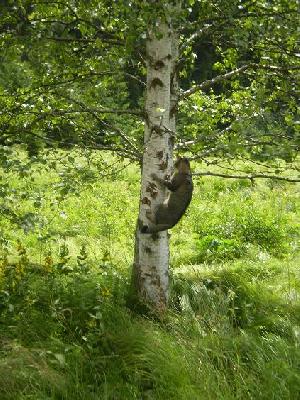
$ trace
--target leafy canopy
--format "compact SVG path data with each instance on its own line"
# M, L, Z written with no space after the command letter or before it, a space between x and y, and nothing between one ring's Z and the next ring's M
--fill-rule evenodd
M179 151L186 151L199 159L233 159L241 157L262 162L269 162L279 158L289 162L295 161L300 142L297 120L297 48L297 2L283 0L269 1L184 1L180 10L172 0L166 7L165 2L115 1L36 1L20 0L2 2L0 21L1 32L0 39L1 53L0 76L0 114L1 144L8 146L15 143L25 144L31 156L36 156L44 146L68 148L75 147L114 151L133 160L139 160L143 149L143 112L146 71L145 47L148 26L154 26L158 18L166 18L179 33L180 51L178 66L180 85L178 132L176 144Z

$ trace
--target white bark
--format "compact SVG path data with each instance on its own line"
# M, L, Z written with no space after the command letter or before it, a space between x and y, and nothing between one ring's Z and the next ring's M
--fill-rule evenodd
M178 35L176 31L172 31L172 38L171 49L172 55L171 64L172 62L171 69L171 76L170 99L170 128L172 132L172 138L173 142L175 141L176 127L176 119L178 103L179 94L178 73L179 46L179 40ZM173 150L174 145L171 149Z
M144 137L144 149L142 173L139 220L145 225L149 224L146 214L147 209L153 210L157 204L162 203L166 196L166 189L158 187L151 177L152 172L161 178L172 172L172 152L173 144L171 139L172 131L175 127L175 123L171 123L170 116L171 87L172 59L172 36L169 26L163 22L159 22L154 32L149 32L147 43L147 85L146 110L146 119ZM169 266L169 247L167 230L154 235L141 233L137 227L134 269L135 287L140 300L157 311L163 312L167 306L169 282L168 270Z

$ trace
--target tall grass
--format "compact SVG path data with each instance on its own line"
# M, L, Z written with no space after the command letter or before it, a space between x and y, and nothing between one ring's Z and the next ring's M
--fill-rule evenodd
M2 212L1 221L0 317L0 400L47 399L56 400L197 399L279 399L298 399L300 391L300 296L299 243L299 196L297 186L262 183L253 186L244 181L232 182L209 178L197 182L193 201L187 214L171 233L172 281L169 311L164 320L159 321L137 315L127 308L125 299L128 289L134 239L133 234L138 206L139 174L134 166L98 180L95 164L89 169L84 167L84 160L75 156L57 163L57 173L38 163L34 172L20 179L15 171L2 178L11 192L10 209L18 219ZM81 163L82 167L69 183L64 170L70 174ZM86 177L88 172L96 175Z

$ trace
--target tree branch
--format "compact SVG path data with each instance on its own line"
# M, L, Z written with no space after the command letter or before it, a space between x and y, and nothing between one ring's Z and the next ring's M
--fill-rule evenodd
M195 32L188 38L185 41L181 46L180 48L180 52L181 52L185 49L196 39L200 37L204 34L208 32L213 25L211 24L205 24L203 28L199 29Z
M61 110L56 110L47 112L39 111L33 111L27 110L19 113L22 114L37 114L37 115L41 114L53 116L58 116L67 114L78 113L93 113L91 112L102 114L116 114L135 115L141 117L143 117L143 113L140 111L133 110L117 109L95 108L88 108L90 109L85 109Z
M283 67L271 65L256 65L261 68L270 70L271 71L275 71L286 72L290 70L300 70L300 66L298 65L289 66Z
M101 123L117 131L118 135L122 138L125 143L126 144L130 146L130 147L136 155L137 158L141 160L142 156L140 151L139 150L121 129L111 124L101 120L98 116L96 112L88 107L83 103L66 96L62 96L69 100L74 102L80 106L83 110L89 112Z
M68 21L68 22L56 19L35 18L30 20L31 24L34 23L39 22L45 24L52 24L54 23L62 25L66 27L70 26L74 26L79 23L84 23L94 28L95 30L96 37L100 37L106 39L111 39L122 42L121 40L117 38L116 32L112 32L101 29L95 24L91 21L76 16L75 19Z
M220 82L230 79L235 76L245 71L251 67L253 67L253 64L246 64L248 65L243 65L243 66L227 73L220 75L219 75L214 78L210 80L207 80L198 85L195 86L182 93L179 97L179 101L184 99L201 90L207 89Z
M139 160L142 160L142 154L140 150L136 147L128 137L121 129L106 122L102 121L103 124L111 128L112 129L116 130L118 134L123 140L126 143L132 148Z
M95 150L108 151L114 152L118 155L140 162L141 160L136 153L125 148L118 147L113 145L103 145L94 143L90 144L86 144L82 142L81 143L77 143L70 141L60 141L52 138L46 137L27 129L26 128L23 132L39 139L50 145L60 144L76 147L82 147L85 149ZM9 135L14 135L16 132L8 132ZM18 143L22 143L20 140Z
M91 39L83 38L72 38L52 37L48 36L44 39L60 42L70 42L89 43L93 43L98 39L102 41L103 43L107 43L115 45L119 45L123 46L125 44L124 43L118 40L106 38L95 38Z
M207 172L203 172L193 173L193 176L210 176L226 178L233 179L246 179L253 180L258 178L269 179L280 180L288 182L300 182L300 178L292 178L275 175L263 174L256 173L258 174L239 175L235 175L220 173L216 173L208 171Z
M210 80L207 80L198 85L195 86L182 93L179 97L179 101L184 99L201 90L205 90L210 88L216 84L223 81L228 80L237 75L242 73L251 68L259 68L266 69L271 71L275 71L286 72L290 70L299 70L300 67L295 65L283 67L270 65L263 65L252 63L241 66L227 73L219 75Z
M78 105L83 109L81 110L91 113L103 113L124 114L128 114L140 116L144 116L143 115L142 111L136 110L115 109L111 109L101 108L90 107L86 105L80 101L73 98L67 95L60 93L59 94L60 96Z
M199 139L191 140L183 142L180 142L174 145L175 149L188 149L190 145L191 146L194 145L200 142L202 140L201 138ZM224 129L220 131L216 131L214 134L214 137L218 139L219 139L227 133L232 129L232 123ZM209 153L207 153L208 151L210 152L216 149L217 148L214 148L207 150L203 153L206 155ZM196 158L201 158L201 156L200 156Z

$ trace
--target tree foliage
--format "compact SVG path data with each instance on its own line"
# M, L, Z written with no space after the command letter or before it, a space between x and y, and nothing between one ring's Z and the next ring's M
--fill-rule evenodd
M147 27L166 14L163 2L83 1L2 1L0 25L1 64L0 68L1 114L1 144L25 143L31 155L35 155L42 146L70 147L75 146L112 150L137 161L142 151L143 95L145 87L145 43ZM271 3L266 1L190 1L183 2L181 15L173 15L173 22L180 35L180 58L178 66L182 86L179 107L179 126L177 144L180 149L191 152L200 160L209 156L220 158L250 157L264 162L278 158L291 162L299 149L299 132L296 128L297 86L297 1L277 0Z

